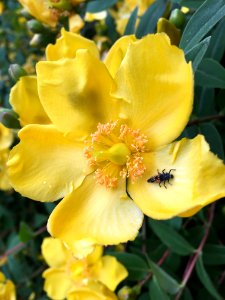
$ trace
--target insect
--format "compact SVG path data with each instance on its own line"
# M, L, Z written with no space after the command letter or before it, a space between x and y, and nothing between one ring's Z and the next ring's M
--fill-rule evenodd
M165 169L163 169L161 173L157 169L158 175L156 175L152 177L150 177L147 181L147 182L152 183L156 182L157 183L158 183L161 188L161 183L163 183L165 188L167 188L166 183L167 181L171 186L170 179L174 179L174 175L170 172L177 170L175 169L170 169L169 172L165 172Z

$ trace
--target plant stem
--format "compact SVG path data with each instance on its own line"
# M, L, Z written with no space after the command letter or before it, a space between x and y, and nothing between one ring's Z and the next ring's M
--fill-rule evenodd
M3 255L0 256L0 261L12 254L22 249L26 246L26 243L21 242L19 243L10 249L6 251ZM34 232L34 237L35 237L41 234L47 230L46 226L44 226L38 229L38 230Z
M194 125L199 125L197 124L201 123L214 120L220 120L225 119L225 116L223 115L217 114L219 115L213 115L205 117L203 117L199 119L194 119L188 122L187 127Z
M202 252L202 250L207 240L212 222L214 217L215 203L211 205L209 209L209 214L208 221L205 225L206 228L205 233L198 247L195 252L195 253L190 259L187 264L186 268L184 272L183 279L181 284L182 288L178 293L176 296L175 300L179 300L188 281L192 273L198 259Z

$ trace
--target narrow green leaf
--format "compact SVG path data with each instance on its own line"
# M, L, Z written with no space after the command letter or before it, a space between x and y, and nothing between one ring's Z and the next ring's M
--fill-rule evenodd
M160 287L155 276L152 277L154 278L150 281L149 288L150 299L153 300L169 300L169 297L168 296Z
M213 59L219 61L221 60L225 51L225 16L219 23L213 32L209 47L208 48L206 55L206 57L212 58Z
M172 228L162 221L158 221L150 219L149 218L149 223L151 227L154 232L159 238L161 242L168 246L172 251L180 255L189 255L189 254L194 252L194 248L179 234Z
M20 241L25 243L26 242L27 242L33 238L34 237L34 233L33 232L30 228L25 222L21 222L20 225L19 233L19 237Z
M149 262L152 272L156 278L159 285L163 290L169 294L173 295L177 293L180 289L180 286L178 282L161 268L153 262L151 261L149 261Z
M88 2L86 9L86 11L92 13L96 13L107 9L113 5L118 1L116 0L95 0Z
M224 265L225 263L225 246L219 245L206 245L204 248L203 256L203 260L205 265Z
M206 87L219 88L225 89L225 68L218 62L212 59L206 58L207 59L203 59L199 66L197 71L196 72L195 77L196 85L202 86Z
M144 259L137 255L129 253L125 253L109 252L110 253L106 253L115 257L127 268L129 275L128 279L134 281L143 279L148 273L150 271L148 266Z
M220 21L225 14L225 0L218 0L216 1L208 0L203 3L191 18L186 26L181 39L180 43L180 47L186 52L187 52L195 46L213 27L216 23Z
M130 17L124 32L124 35L127 35L134 34L135 30L135 28L137 17L138 11L138 7L136 7L133 11Z
M137 38L140 38L150 33L154 33L157 23L158 19L162 16L166 8L167 2L166 0L157 0L149 7L141 18L138 28L137 27L136 34Z
M222 300L222 298L217 291L215 287L205 269L203 264L202 257L200 256L196 264L196 271L199 278L199 279L202 283L206 289L211 295L214 299L221 300Z
M211 151L218 155L219 158L224 159L224 155L223 144L221 137L216 128L212 123L203 123L205 124L201 124L199 128L200 128L200 133L202 133L205 137L207 142L209 143Z
M198 66L202 60L209 46L211 37L208 37L206 38L191 49L187 52L185 56L187 61L192 61L192 65L194 72L197 70Z

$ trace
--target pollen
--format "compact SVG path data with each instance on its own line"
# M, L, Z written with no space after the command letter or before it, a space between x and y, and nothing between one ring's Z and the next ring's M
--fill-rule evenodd
M130 178L133 183L138 177L143 175L146 169L143 160L142 154L147 151L146 146L148 141L146 136L137 129L133 129L117 120L117 121L104 124L99 123L97 127L97 131L90 135L90 139L86 141L87 148L85 146L84 154L88 162L89 167L94 168L95 174L96 182L109 188L114 188L118 186L120 178Z

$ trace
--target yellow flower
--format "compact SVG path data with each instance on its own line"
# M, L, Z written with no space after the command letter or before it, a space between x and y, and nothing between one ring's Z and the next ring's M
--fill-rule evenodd
M18 0L23 7L26 8L31 15L40 21L48 25L53 27L57 24L58 18L56 14L55 14L53 10L49 9L48 1L44 0Z
M2 272L0 272L0 299L3 300L16 300L16 296L15 287L12 281L11 280L7 280Z
M4 9L4 5L2 1L0 3L0 15L3 13Z
M81 259L76 259L70 250L65 247L59 239L49 238L45 238L42 244L42 253L47 263L51 267L42 274L45 279L44 289L50 298L54 299L89 299L84 297L90 295L90 299L93 294L93 299L117 299L113 292L119 283L129 275L126 270L114 257L106 255L107 256L102 256L103 248L100 246L96 246L94 252L93 252L85 258ZM73 294L74 292L77 298Z
M57 41L56 45L50 45L46 51L48 61L37 63L37 83L40 100L52 124L48 125L27 125L19 133L20 143L13 149L8 163L10 177L15 189L25 196L39 201L52 201L65 197L56 207L50 217L47 230L54 236L63 240L72 248L77 241L84 239L97 244L114 244L134 239L142 223L144 213L152 218L167 219L176 216L190 215L209 203L225 195L225 168L221 160L211 153L203 137L199 136L192 140L184 139L171 145L165 146L180 135L188 120L192 109L193 97L193 77L191 64L186 63L183 51L172 45L165 34L149 35L139 40L132 36L127 36L118 40L109 52L104 63L100 61L95 47L93 43L75 34L63 32L63 36ZM164 168L171 184L162 182L160 188L157 170L162 173ZM155 178L155 182L151 182L150 178Z
M82 2L86 1L84 0L69 0L65 1L63 0L58 2L53 0L18 0L24 8L26 8L29 13L38 20L52 27L55 27L61 14L65 10L72 5L73 6L75 6ZM71 21L72 31L75 30L74 28L74 24L75 20L73 18ZM51 7L51 4L55 4L56 8L56 9ZM76 27L77 29L78 24L77 19L76 22ZM59 6L59 11L57 8ZM60 6L61 4L62 6L61 8Z

